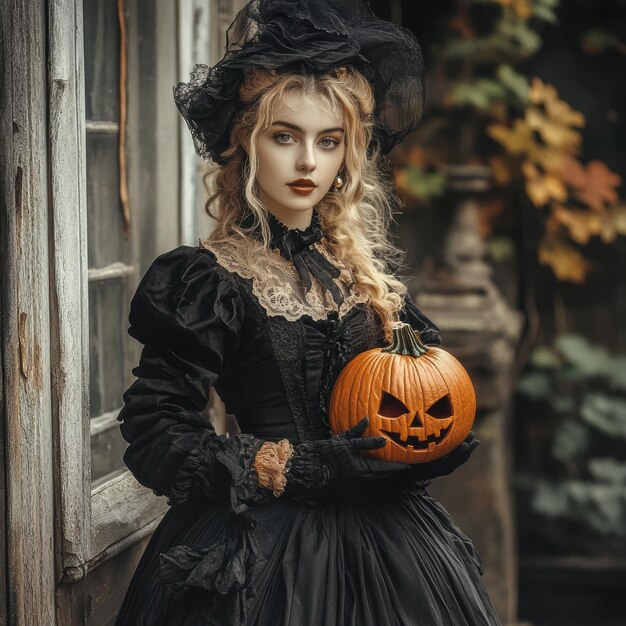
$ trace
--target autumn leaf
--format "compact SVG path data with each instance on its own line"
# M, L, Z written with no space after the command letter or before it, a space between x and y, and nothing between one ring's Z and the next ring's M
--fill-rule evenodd
M584 165L574 157L569 156L563 161L562 172L564 181L570 186L575 188L584 187L587 182L587 174Z
M581 142L581 136L579 131L573 129L557 120L553 120L544 114L537 108L529 108L526 112L525 119L530 129L537 131L543 141L549 145L570 152L577 150Z
M529 100L538 107L542 106L545 110L548 118L565 126L570 126L580 128L584 127L585 123L585 118L583 114L571 108L569 104L559 98L556 88L552 85L544 83L539 77L533 77L531 81L531 86L529 90Z
M541 166L546 171L553 172L561 168L565 157L573 155L578 151L581 141L581 135L577 127L583 126L585 122L584 116L559 99L555 88L535 77L528 92L528 101L523 119L517 119L511 127L501 123L491 125L487 130L489 135L504 146L512 154L525 154L529 160Z
M529 82L527 76L518 72L509 64L503 63L498 67L497 74L498 79L506 88L512 92L520 103L524 103L528 100Z
M626 206L610 207L602 217L602 226L600 231L598 234L604 243L611 243L619 236L626 236Z
M553 210L552 214L556 220L567 229L571 238L576 242L583 245L588 243L591 237L599 235L603 232L604 220L600 214L589 211L572 210L560 205L556 205Z
M522 171L526 180L526 190L532 202L539 208L544 206L553 200L555 200L563 202L567 197L567 190L561 179L557 176L551 173L541 173L537 167L530 161L525 161L522 166Z
M584 126L585 122L584 116L571 108L569 104L560 99L554 86L543 82L538 77L534 77L531 82L531 86L529 90L529 100L534 106L527 108L525 118L530 128L537 132L545 143L568 152L573 152L577 150L581 141L581 135L576 129Z
M601 213L589 210L572 209L561 205L555 205L552 214L554 219L567 229L570 237L579 244L587 244L592 235L600 237L604 243L611 243L620 235L626 235L626 206L609 208Z
M548 114L552 120L559 120L562 124L578 128L582 128L585 126L586 120L585 116L580 112L575 110L566 102L558 98L545 103Z
M557 17L555 10L558 6L559 0L535 0L533 3L533 17L551 23L557 22Z
M528 154L530 159L547 172L556 172L560 177L565 162L570 156L568 153L560 149L548 146L537 146L535 150Z
M504 56L528 57L538 51L541 46L542 41L539 34L527 21L513 18L509 15L504 18L498 25L498 30L491 36L491 48L501 58Z
M505 147L508 152L515 155L525 154L533 148L534 141L531 129L527 126L523 120L517 118L511 127L504 124L492 124L487 129L488 135Z
M538 258L541 263L550 267L558 280L578 283L583 283L592 266L590 262L586 260L579 250L557 236L552 236L548 235L540 242L538 250Z
M470 106L479 109L487 110L493 102L501 101L506 95L506 89L500 82L489 79L477 79L471 81L460 83L452 87L451 91L449 95L453 104L459 106Z
M617 187L621 185L621 177L607 167L602 161L590 161L586 167L574 159L567 160L563 169L563 177L566 183L572 187L574 196L593 210L599 212L603 211L606 205L616 205L618 201Z

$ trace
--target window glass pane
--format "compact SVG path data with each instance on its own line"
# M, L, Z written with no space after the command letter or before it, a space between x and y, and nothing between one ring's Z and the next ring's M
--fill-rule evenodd
M107 280L90 282L89 289L90 353L90 411L95 431L91 437L92 469L92 481L96 481L116 471L124 469L122 457L126 445L121 437L118 423L115 419L120 407L124 390L128 387L131 381L129 362L136 358L135 349L127 333L128 276Z
M87 133L87 197L88 219L88 255L90 268L101 268L116 262L131 262L131 241L124 237L124 229L119 190L118 135L94 133Z
M120 40L117 13L117 3L111 0L91 0L83 4L85 51L85 103L87 120L116 122L118 118L119 96L119 58Z
M126 361L128 347L126 311L128 298L125 279L118 278L111 280L92 282L89 286L90 354L90 409L91 417L96 417L119 408L127 380Z
M120 433L119 425L116 420L110 427L102 430L93 434L91 438L91 478L92 482L96 482L110 475L124 469L121 459L127 446Z

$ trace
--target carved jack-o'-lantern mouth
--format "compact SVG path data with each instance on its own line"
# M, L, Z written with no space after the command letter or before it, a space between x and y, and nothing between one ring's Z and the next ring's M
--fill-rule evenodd
M415 449L427 449L431 444L438 445L445 439L451 428L451 426L445 427L447 428L442 429L439 436L433 434L428 436L425 441L418 436L407 435L406 440L403 440L401 434L380 429L380 433L392 440L395 443L401 446L406 447L410 446Z

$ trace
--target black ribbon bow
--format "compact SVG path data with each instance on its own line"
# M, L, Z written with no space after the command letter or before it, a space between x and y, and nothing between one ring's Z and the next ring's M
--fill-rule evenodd
M340 270L327 260L312 244L320 240L323 236L323 231L319 222L318 212L314 210L311 223L305 230L295 229L289 229L272 214L268 211L268 223L272 236L270 243L270 247L277 249L284 258L292 261L308 293L312 286L311 275L315 276L331 294L338 307L345 301L343 293L335 280L341 274Z

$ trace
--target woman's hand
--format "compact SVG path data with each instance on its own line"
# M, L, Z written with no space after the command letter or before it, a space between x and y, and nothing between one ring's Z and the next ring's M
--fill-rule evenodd
M373 458L361 456L360 452L364 450L370 450L382 448L386 445L386 438L381 436L361 437L369 424L369 418L365 417L356 425L344 433L323 441L320 452L321 461L328 474L328 482L333 482L337 480L356 478L383 478L393 472L404 469L408 469L408 465L404 463L389 462Z
M410 470L403 475L402 479L407 479L412 482L424 481L428 481L440 476L448 475L454 471L468 460L480 442L475 436L474 431L470 431L466 439L450 453L438 459L424 463L411 465Z
M295 446L294 453L287 466L287 484L284 490L295 499L301 501L312 501L329 485L335 482L347 482L355 478L377 479L387 477L397 471L409 469L409 464L390 462L360 456L363 450L371 450L384 447L387 440L383 437L362 437L370 421L367 416L355 426L342 434L333 436L328 439L304 442Z

